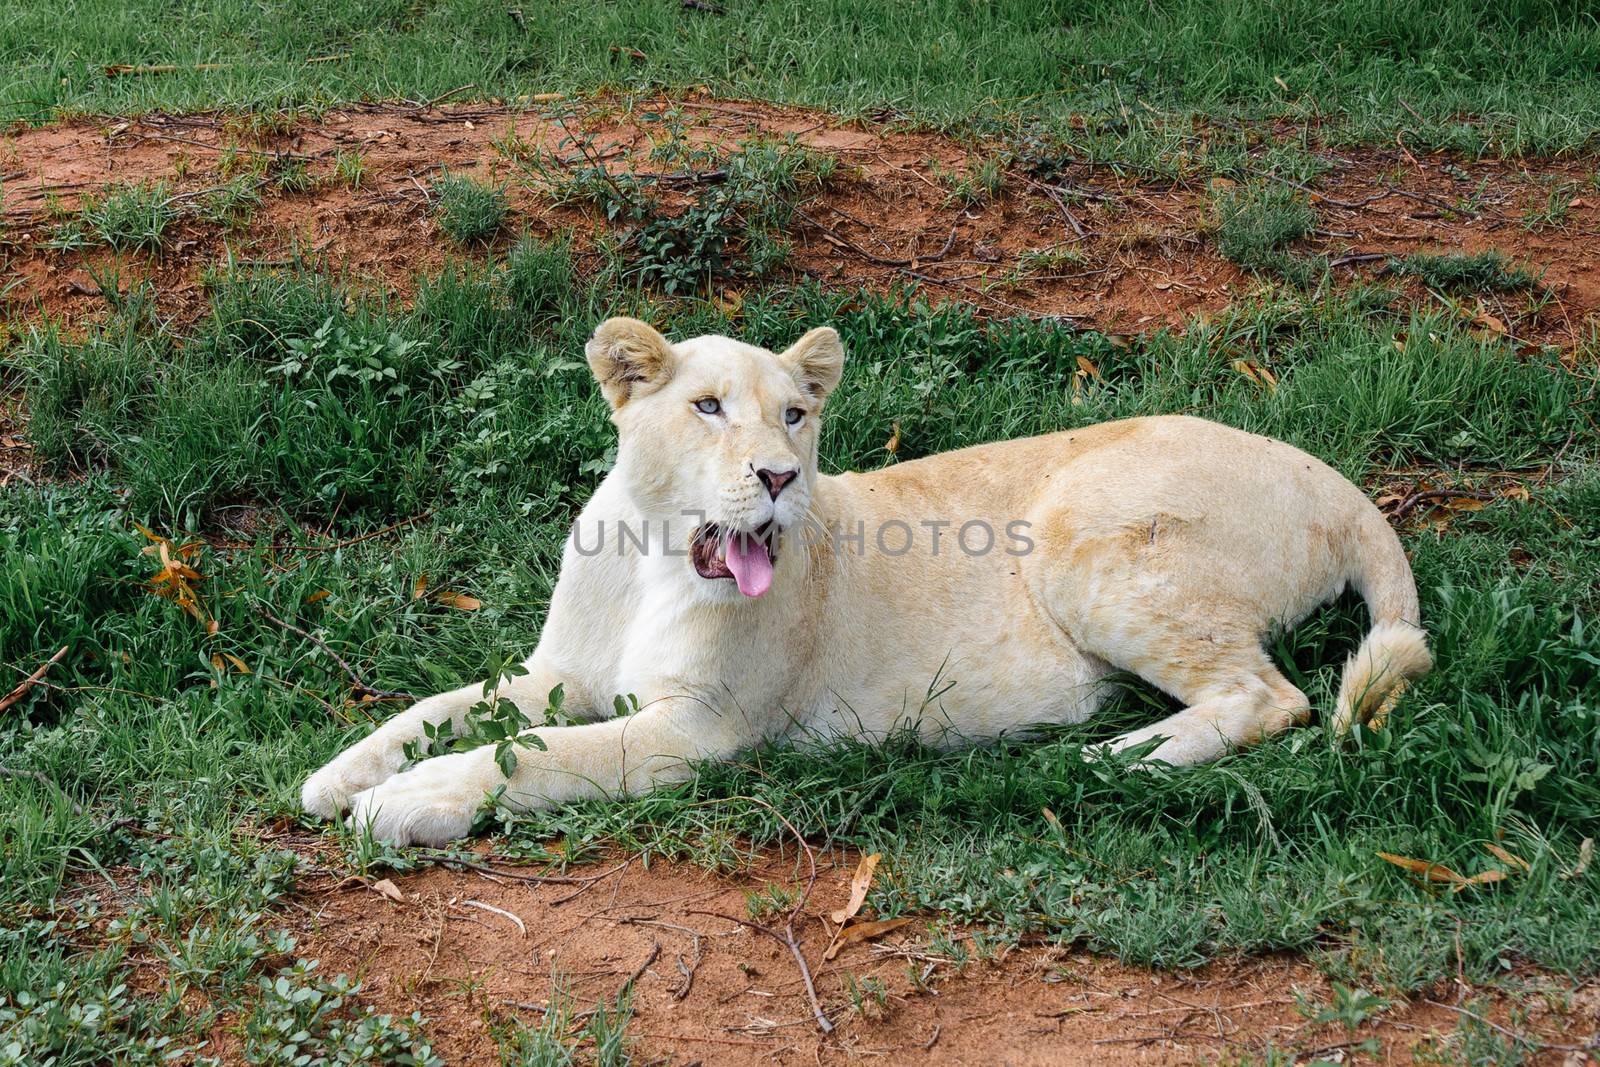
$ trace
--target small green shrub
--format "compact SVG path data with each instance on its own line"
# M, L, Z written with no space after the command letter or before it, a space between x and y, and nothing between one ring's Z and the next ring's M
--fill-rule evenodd
M239 175L201 197L198 207L198 214L204 221L231 229L246 226L263 202L259 190L260 180L248 175Z
M1310 205L1292 187L1270 184L1239 186L1225 190L1214 201L1216 220L1214 238L1219 252L1226 258L1244 268L1254 270L1273 270L1282 267L1281 253L1287 245L1308 235L1314 226L1315 214Z
M317 179L311 174L307 160L297 156L288 156L279 161L273 169L273 185L279 192L294 193L305 192L317 187Z
M166 232L179 216L167 182L142 181L137 183L121 183L110 185L103 194L86 197L75 224L68 225L92 243L101 243L120 250L159 248Z
M453 175L446 171L431 183L431 190L435 197L434 212L440 228L455 241L463 244L485 240L499 231L508 212L508 202L504 188L488 186L462 175Z
M1533 287L1538 281L1528 270L1514 264L1498 250L1490 250L1472 255L1461 254L1439 255L1415 254L1388 261L1388 270L1397 275L1415 278L1432 288L1452 291L1471 292L1504 292Z
M367 171L365 154L359 151L341 151L336 154L334 164L334 180L351 189L359 189L365 178Z
M833 179L838 161L789 139L753 138L728 149L714 149L690 141L680 115L670 112L645 117L664 130L648 156L654 173L639 173L605 161L586 137L569 138L584 162L575 167L554 154L536 155L524 164L556 203L589 203L622 233L604 245L616 277L678 295L701 290L711 281L732 278L761 278L780 268L790 253L786 230L804 197ZM664 189L686 192L689 202L663 196Z

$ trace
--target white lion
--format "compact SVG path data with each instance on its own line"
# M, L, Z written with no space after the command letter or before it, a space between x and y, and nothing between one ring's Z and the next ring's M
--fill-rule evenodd
M544 748L518 744L509 780L490 746L429 758L402 772L406 746L448 718L457 730L484 692L477 684L426 699L390 720L314 774L302 789L305 810L328 819L350 809L352 822L393 843L439 844L466 835L487 793L504 786L502 802L524 810L684 781L694 761L728 757L761 741L792 734L881 736L909 722L931 741L991 738L1044 722L1079 722L1096 712L1110 671L1130 670L1185 703L1184 710L1112 741L1117 750L1163 737L1146 759L1181 765L1208 761L1308 719L1308 699L1275 668L1262 643L1273 626L1291 626L1350 584L1366 599L1374 625L1346 668L1332 723L1342 731L1431 665L1410 567L1395 533L1359 489L1316 458L1285 444L1191 417L1145 417L966 449L866 473L819 475L816 449L824 403L840 379L845 354L835 330L817 327L780 355L718 335L671 344L646 323L620 317L601 324L586 350L619 432L617 463L583 510L569 539L543 633L525 673L500 689L536 722L558 683L575 724L534 728ZM637 711L612 718L617 694L637 696Z

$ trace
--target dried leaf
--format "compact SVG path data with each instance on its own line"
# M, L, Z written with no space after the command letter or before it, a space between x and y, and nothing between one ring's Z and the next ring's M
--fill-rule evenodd
M1531 866L1527 861L1498 845L1485 842L1484 847L1488 852L1504 862L1525 871L1531 871Z
M181 546L135 522L136 528L153 543L141 550L143 554L157 557L161 565L160 570L147 580L147 587L152 594L172 601L188 614L205 625L207 632L213 634L220 628L216 619L212 618L190 583L203 580L202 575L187 562L196 557L205 544L200 541L189 542Z
M214 653L209 659L213 667L220 672L226 673L230 665L236 673L247 675L254 673L239 657L229 652Z
M1429 861L1400 856L1380 851L1376 853L1381 859L1418 875L1427 881L1442 882L1458 885L1465 884L1468 880L1451 869L1440 864Z
M1577 864L1569 870L1562 872L1559 876L1561 880L1566 881L1583 876L1593 858L1595 843L1593 838L1584 838L1580 845Z
M844 947L851 942L876 939L912 922L912 917L901 917L892 919L857 923L843 929L824 954L824 960L833 960Z
M1500 489L1500 496L1505 499L1511 499L1526 502L1531 501L1531 494L1526 485L1518 484Z
M1509 332L1507 326L1503 321L1480 306L1476 313L1471 320L1473 324L1487 329L1496 334L1504 336Z
M1457 497L1455 498L1447 498L1438 502L1438 506L1455 511L1474 512L1483 510L1488 505L1489 501L1484 499L1469 497Z
M1231 365L1233 370L1255 382L1270 392L1275 392L1277 387L1277 378L1265 368L1246 359L1238 359L1233 361Z
M463 611L476 611L482 607L482 602L478 599L466 594L445 591L438 594L435 598L441 604Z
M1504 870L1492 868L1463 880L1460 884L1453 886L1452 892L1458 892L1472 885L1484 884L1502 881L1508 876Z
M413 600L420 599L424 596L429 585L429 578L425 575L420 575L414 580L411 596Z
M1416 874L1426 882L1449 883L1452 892L1458 892L1470 886L1486 884L1504 880L1508 876L1502 869L1489 869L1467 878L1443 865L1429 861L1400 856L1378 851L1379 857Z
M332 595L331 590L325 589L321 589L306 598L304 602L307 605L314 604L326 599Z
M842 925L859 912L870 888L875 871L881 859L881 854L874 853L861 859L852 878L850 899L845 906L832 912L830 917L836 925Z
M393 901L400 903L405 903L406 899L404 895L390 879L383 879L371 884L369 888Z
M1080 354L1076 359L1077 366L1084 373L1096 380L1103 380L1100 370L1095 363Z
M901 435L900 424L897 422L893 422L891 435L884 447L886 451L892 455L897 453L901 443Z

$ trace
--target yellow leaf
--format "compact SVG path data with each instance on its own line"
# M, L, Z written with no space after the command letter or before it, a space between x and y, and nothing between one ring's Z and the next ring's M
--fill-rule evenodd
M420 575L414 582L411 596L413 600L422 598L428 587L429 581L426 575Z
M842 925L859 912L870 888L875 870L881 859L881 854L875 853L861 859L852 878L850 899L845 906L832 912L830 917L836 925Z
M1452 887L1452 892L1458 892L1472 885L1484 884L1502 881L1507 877L1506 872L1500 869L1489 869L1465 879L1459 884Z
M325 589L321 589L306 598L304 602L307 605L314 604L326 599L332 595L331 590Z
M1502 861L1526 871L1531 871L1530 863L1510 852L1501 846L1490 843L1484 843L1484 849Z
M1271 392L1275 392L1277 385L1277 379L1266 369L1246 359L1239 359L1232 362L1232 369Z
M435 598L441 604L463 611L475 611L481 608L482 602L476 598L465 594L445 591L438 594Z
M1076 359L1077 365L1082 372L1097 380L1102 380L1102 376L1100 371L1096 364L1080 354Z
M913 920L909 917L900 917L895 919L861 922L845 928L827 949L824 955L824 960L833 960L845 945L854 941L873 940L908 924Z
M892 434L884 446L886 451L892 455L897 453L901 442L901 437L900 424L897 422L892 422Z
M1434 862L1395 855L1380 851L1376 853L1381 859L1418 875L1427 881L1444 882L1459 885L1466 884L1467 879L1449 868Z
M224 652L222 653L215 653L209 658L213 667L220 672L225 673L230 665L236 673L247 675L254 673L238 656Z

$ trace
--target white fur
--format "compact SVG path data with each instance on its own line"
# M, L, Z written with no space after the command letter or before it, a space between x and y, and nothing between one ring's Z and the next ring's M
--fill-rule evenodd
M461 719L483 693L478 684L430 698L399 714L313 775L302 791L305 810L330 819L349 808L352 822L391 842L441 843L465 834L486 794L504 784L506 802L525 809L643 790L685 778L693 761L728 757L766 738L852 734L878 738L907 723L938 744L993 737L1040 723L1084 720L1099 706L1100 680L1115 668L1136 672L1189 705L1179 714L1113 741L1116 749L1164 737L1151 758L1182 765L1210 760L1307 718L1309 703L1274 667L1261 642L1273 625L1292 625L1351 582L1366 596L1378 625L1347 673L1362 695L1340 698L1341 717L1369 713L1394 685L1428 668L1409 568L1394 533L1356 487L1310 456L1281 443L1188 417L1137 419L949 453L867 474L821 475L816 470L817 421L844 358L834 331L818 328L780 355L717 336L670 345L644 323L612 319L598 330L588 355L620 428L618 463L585 507L567 547L543 634L524 675L501 690L535 717L558 682L580 724L534 730L548 748L518 747L518 769L507 783L489 747L430 759L398 775L403 748L429 722ZM773 519L787 530L770 592L743 598L730 580L700 578L684 552L694 524L684 510L741 531ZM977 519L1000 537L996 549L978 556L958 549L957 528ZM894 521L909 525L918 541L905 555L879 551L874 533ZM759 468L800 470L774 502L754 476ZM650 552L621 551L620 522L652 528ZM610 718L616 694L637 695L638 713ZM693 402L716 396L723 414L704 416ZM936 554L928 522L949 521ZM864 553L849 540L858 524L867 531ZM1020 553L1011 529L1023 530L1033 550ZM785 422L790 407L806 411L798 427Z

